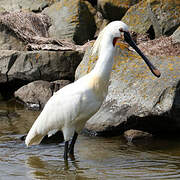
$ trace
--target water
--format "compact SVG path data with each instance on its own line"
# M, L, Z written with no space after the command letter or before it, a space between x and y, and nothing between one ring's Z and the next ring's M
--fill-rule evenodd
M88 137L80 135L75 146L75 154L76 160L65 163L63 159L64 144L39 145L27 148L24 143L20 138L23 134L27 133L37 115L40 113L35 111L30 111L14 103L1 102L0 105L0 180L12 180L51 179L80 180L89 180L100 179L107 180L111 179L116 180L123 179L127 180L136 179L144 180L155 179L180 179L180 138L162 139L155 139L150 142L134 144L129 144L121 137L106 138L94 137Z

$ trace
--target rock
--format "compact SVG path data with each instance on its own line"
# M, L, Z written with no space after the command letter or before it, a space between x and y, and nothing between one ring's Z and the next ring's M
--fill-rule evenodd
M174 43L180 43L180 26L179 26L176 31L171 35L173 36L171 36Z
M29 43L34 43L38 41L39 44L39 42L42 38L42 37L47 38L48 38L48 29L50 25L50 21L47 15L31 13L29 12L10 12L12 13L7 13L1 14L0 19L0 46L1 44L0 50L17 50L21 51L26 49L26 44ZM40 36L41 38L39 41Z
M177 1L163 1L163 3L159 0L150 0L148 1L142 1L139 3L135 5L130 8L122 19L125 23L129 25L131 30L140 33L144 33L148 32L152 36L159 37L162 35L171 35L174 31L179 26L180 22L179 18L180 14L180 9L179 2Z
M66 80L61 80L55 81L51 83L47 81L38 80L30 83L22 87L15 92L14 95L17 99L31 109L42 109L46 103L53 94L55 92L66 85L70 83L70 81Z
M26 104L26 106L32 109L40 109L44 106L48 99L52 96L51 85L48 81L44 81L40 80L39 81L35 81L24 86L17 90L14 94L16 98L25 104Z
M131 5L137 4L138 0L125 0L127 1L119 0L98 0L98 4L97 2L98 8L102 14L104 18L109 20L111 21L116 20L120 20L124 15Z
M51 83L51 89L53 93L57 91L67 85L71 83L71 81L67 80L57 80L52 82Z
M0 25L0 50L18 50L20 51L25 49L25 43L18 38L17 38L16 34L12 31L8 29L8 28L1 24Z
M172 37L161 36L160 38L155 38L157 39L147 41L143 43L140 43L138 46L145 54L153 56L180 56L180 43L175 43L177 42L173 41ZM177 37L176 39L178 39Z
M58 2L60 0L52 0L54 1L48 0L39 0L33 1L35 0L27 0L29 1L25 0L1 0L1 4L0 6L2 10L1 11L15 12L18 11L27 11L40 12L45 8L51 5L53 1L54 2Z
M48 32L49 26L51 25L50 20L50 18L46 15L41 13L35 14L37 13L27 12L15 12L7 13L8 12L4 13L0 16L0 44L2 45L0 49L5 50L20 50L18 51L25 50L47 50L62 51L75 50L77 46L77 45L71 43L64 40L54 39L56 38L50 38Z
M0 80L2 80L0 83L0 92L6 95L9 90L13 91L28 83L36 80L40 80L53 81L59 79L65 79L74 80L74 76L76 68L80 62L82 58L82 52L74 51L64 51L66 52L58 51L36 51L30 52L16 51L8 51L0 51L0 71L1 73Z
M166 132L180 127L179 115L180 109L180 65L178 56L165 56L159 57L153 56L148 58L160 69L162 76L158 79L153 76L141 58L134 52L129 50L126 45L119 42L115 56L114 61L113 69L110 81L109 91L105 101L99 111L87 122L85 127L87 131L99 135L120 134L127 129L141 127L146 131L156 133L162 131ZM97 56L92 56L90 48L87 50L83 59L76 71L76 79L90 72L97 60Z
M147 1L142 1L137 4L134 4L136 5L130 7L122 19L122 21L128 25L131 30L136 32L138 33L145 34L149 30L152 25L151 19L149 18L147 6L148 6Z
M124 136L128 142L132 142L142 140L148 140L152 138L152 134L150 134L150 133L138 130L130 129L132 130L128 130L124 132Z
M59 39L64 39L68 40L77 44L83 44L89 40L93 38L96 30L96 26L95 24L94 17L92 14L92 10L89 8L93 8L89 2L80 0L62 0L59 2L55 3L51 6L47 8L42 12L46 14L52 19L52 25L49 30L50 37L53 37Z

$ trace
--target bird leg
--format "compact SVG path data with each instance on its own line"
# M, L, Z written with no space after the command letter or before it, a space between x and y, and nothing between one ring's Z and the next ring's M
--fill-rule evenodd
M67 161L68 157L68 149L69 141L67 141L65 142L64 153L64 160Z
M72 158L70 159L74 159L74 146L78 136L78 133L75 132L70 145L69 150L69 156Z

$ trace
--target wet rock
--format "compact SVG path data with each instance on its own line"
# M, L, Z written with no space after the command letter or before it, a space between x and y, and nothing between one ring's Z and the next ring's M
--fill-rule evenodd
M93 15L92 14L92 10L93 8L90 3L86 1L74 0L69 0L71 1L66 0L62 0L59 2L55 3L51 6L47 8L42 12L46 14L52 19L52 25L49 30L50 37L53 37L59 39L64 39L68 40L77 44L82 44L93 38L96 30L96 27Z
M179 18L180 14L180 9L179 2L177 1L163 1L163 3L159 0L151 0L149 1L142 1L139 3L135 5L130 8L122 19L122 21L123 21L130 26L131 30L135 31L139 33L144 33L148 32L150 35L154 34L156 38L162 35L171 35L178 26L179 26L180 22Z
M22 87L15 92L14 95L17 99L31 109L42 109L46 103L53 94L53 93L57 91L61 88L70 83L70 81L66 80L61 80L55 81L51 83L47 81L38 80L30 83Z
M114 59L114 63L110 82L109 91L105 101L99 111L87 122L85 127L87 131L100 135L115 133L120 134L127 129L140 127L146 131L156 133L162 131L166 132L180 127L179 115L180 109L180 71L179 56L165 56L159 57L153 56L149 57L153 64L160 69L162 75L159 79L153 76L141 58L134 52L128 49L126 45L119 42ZM90 47L86 52L84 57L77 69L76 74L77 79L91 71L95 64L98 56L92 56Z
M132 130L128 130L124 132L124 136L128 142L132 142L140 140L148 140L152 138L152 134L150 134L150 133L138 130L130 129Z
M137 3L139 1L131 0L125 0L127 1L119 0L98 0L97 7L98 5L98 8L102 14L104 18L109 20L111 21L116 20L120 20L124 15L129 8L131 6Z

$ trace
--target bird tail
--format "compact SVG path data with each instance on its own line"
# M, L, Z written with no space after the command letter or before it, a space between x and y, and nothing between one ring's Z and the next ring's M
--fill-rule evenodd
M45 134L40 131L38 127L39 123L38 124L38 119L37 119L30 130L27 136L26 135L25 143L27 146L34 145L36 145L40 143L43 138Z
M40 143L44 136L45 135L37 134L33 133L30 131L27 136L25 140L25 144L28 146L32 145L36 145Z

